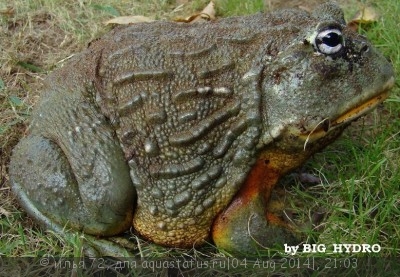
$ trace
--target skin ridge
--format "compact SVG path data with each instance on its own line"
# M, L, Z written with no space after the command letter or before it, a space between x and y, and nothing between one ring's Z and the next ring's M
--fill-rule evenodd
M131 174L137 176L135 187L138 193L138 203L134 218L134 226L140 233L161 244L172 244L188 247L195 241L202 241L208 237L209 228L214 218L230 201L254 163L258 152L256 148L261 130L260 113L260 59L267 53L271 56L279 52L283 41L271 42L270 36L278 37L275 33L284 31L288 33L287 42L299 31L300 20L307 24L308 19L302 11L285 11L284 17L297 16L296 24L281 21L282 13L267 19L262 13L245 18L231 18L217 22L191 26L177 23L140 24L113 32L104 39L94 42L90 48L101 49L101 60L97 69L97 79L103 90L97 90L96 101L115 129L124 150L126 159L131 162ZM177 120L185 114L192 114L192 120ZM255 75L245 80L241 79L248 71ZM217 182L225 182L227 186L215 188ZM188 226L194 226L192 232L187 232Z

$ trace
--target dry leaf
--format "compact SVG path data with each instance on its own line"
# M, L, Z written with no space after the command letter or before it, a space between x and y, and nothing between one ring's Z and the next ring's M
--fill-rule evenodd
M0 208L0 215L3 215L7 217L11 216L11 212L8 211L1 207Z
M184 19L177 19L174 21L178 22L191 23L202 21L206 21L215 20L215 13L216 15L215 9L215 5L213 1L209 1L211 2L199 13L194 14Z
M298 178L301 183L310 184L319 184L321 183L321 179L318 177L312 174L306 173L300 173L298 176Z
M106 25L112 24L125 25L138 23L147 22L153 22L154 20L150 18L144 16L140 16L140 15L138 16L126 16L116 17L112 19L105 22Z
M353 22L360 23L370 23L375 22L379 19L379 15L378 13L374 8L370 7L364 7L362 10L358 11L351 21Z
M0 10L0 14L4 16L13 16L15 12L14 8L12 7L8 7Z
M370 7L365 7L360 10L354 15L352 20L348 23L348 27L355 31L357 31L359 25L362 24L370 24L377 21L379 19L379 15L377 11L374 8Z
M215 5L213 1L209 1L211 2L205 7L201 13L202 14L208 15L207 16L211 19L209 20L214 20L215 18L216 13L215 9Z

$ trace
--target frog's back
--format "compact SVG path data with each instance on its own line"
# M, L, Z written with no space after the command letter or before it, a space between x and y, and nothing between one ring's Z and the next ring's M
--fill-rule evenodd
M194 241L203 241L209 234L209 229L215 216L227 205L243 183L257 157L256 148L261 131L261 71L266 58L271 59L295 39L303 26L309 24L310 17L304 12L293 9L266 15L261 13L250 16L225 19L219 21L192 25L172 22L158 22L139 24L115 30L99 40L92 42L88 49L66 67L54 74L49 81L53 85L67 79L70 83L87 86L86 99L91 99L110 123L121 145L130 169L131 177L138 194L138 205L135 211L134 222L135 228L143 235L160 244L183 246L191 246Z
M97 104L113 126L120 141L131 170L131 176L138 193L138 206L135 212L134 223L139 232L159 243L189 246L195 241L201 241L208 236L208 231L214 217L226 206L242 184L256 158L256 146L260 132L260 68L261 59L278 53L291 36L295 36L308 19L305 13L298 11L284 11L285 14L276 13L267 18L264 14L226 19L220 21L193 25L169 22L135 25L115 31L98 41L93 42L88 51L97 52L98 58L94 79Z

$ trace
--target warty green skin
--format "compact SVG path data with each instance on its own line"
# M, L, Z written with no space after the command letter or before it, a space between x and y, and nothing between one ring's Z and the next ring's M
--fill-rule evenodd
M311 14L298 10L288 10L272 13L222 19L215 22L189 25L180 23L162 22L135 25L114 30L104 37L91 43L89 47L66 65L49 76L40 102L35 109L27 136L20 141L13 154L10 166L11 185L21 203L32 216L50 228L60 230L65 226L97 236L111 236L122 232L130 227L133 219L135 228L145 237L163 245L185 247L200 244L209 237L209 230L215 216L228 205L240 187L258 156L265 148L278 147L284 151L297 153L304 150L304 139L299 139L300 134L310 134L324 120L333 120L351 108L374 96L393 80L393 68L369 43L365 38L347 29L341 12L335 5L321 5ZM336 28L342 31L346 46L336 55L320 54L312 43L317 33L328 28ZM328 141L311 139L307 142L312 149L319 149L316 144L326 145L344 129L344 124L333 129Z

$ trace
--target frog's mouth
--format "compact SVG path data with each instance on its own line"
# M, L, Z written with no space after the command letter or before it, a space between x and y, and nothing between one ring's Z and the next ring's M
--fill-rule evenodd
M316 127L311 131L299 134L299 137L306 141L314 141L320 138L325 136L328 132L338 128L347 124L362 116L375 108L385 100L389 95L389 91L394 85L394 77L391 77L379 92L372 97L365 101L361 104L346 110L346 111L337 117L335 119L331 120L327 118L318 123Z

